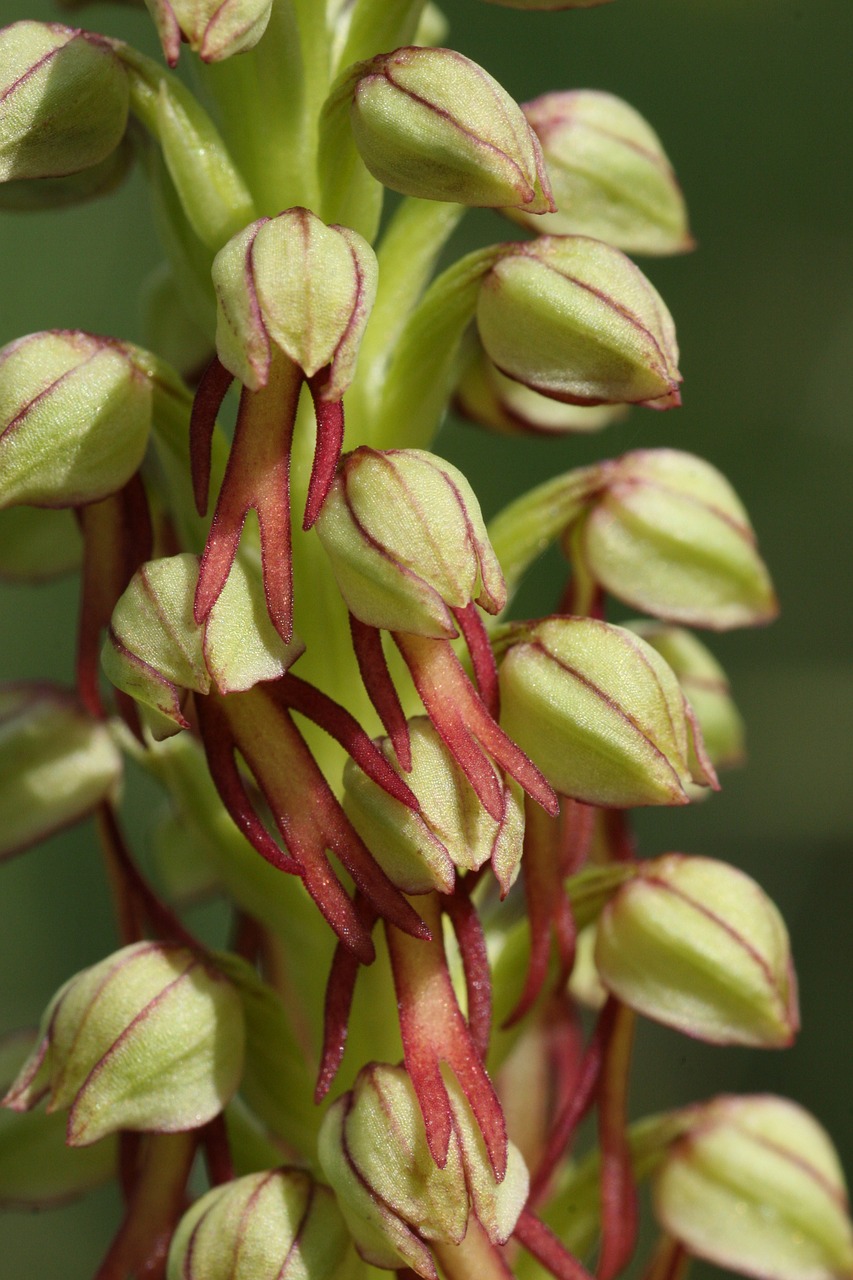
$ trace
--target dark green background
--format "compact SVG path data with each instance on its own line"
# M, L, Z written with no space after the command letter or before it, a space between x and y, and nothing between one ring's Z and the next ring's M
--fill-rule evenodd
M439 448L468 472L489 514L526 483L585 461L643 445L668 443L703 455L726 472L747 504L778 586L783 616L770 630L711 639L729 672L749 728L749 767L724 779L724 793L688 811L641 814L639 825L646 854L676 849L719 856L753 873L780 905L791 930L800 979L804 1026L796 1048L783 1054L711 1049L650 1027L640 1037L634 1101L637 1113L724 1091L770 1090L790 1095L812 1110L832 1132L849 1172L853 1170L853 880L850 873L853 710L850 481L853 458L853 248L850 201L853 14L849 0L628 0L573 14L523 15L470 0L449 0L453 45L485 65L520 101L556 88L589 87L614 91L640 109L660 132L687 194L700 251L680 260L643 263L676 317L683 354L684 408L675 414L635 411L625 425L586 442L508 442L464 428L447 430ZM158 259L140 181L101 204L57 215L0 218L0 343L36 329L72 326L140 340L136 288ZM116 945L89 831L79 830L3 867L0 924L0 1028L32 1022L61 980ZM103 1212L116 1213L110 1192L46 1217L9 1215L0 1220L0 1275L90 1280L106 1239ZM53 589L0 591L2 677L70 676L73 583ZM83 25L151 44L145 15L95 7L83 13ZM556 580L543 571L524 600L529 611L547 611L555 601ZM2 21L55 16L49 6L1 0ZM471 233L494 239L509 235L493 215L474 215Z

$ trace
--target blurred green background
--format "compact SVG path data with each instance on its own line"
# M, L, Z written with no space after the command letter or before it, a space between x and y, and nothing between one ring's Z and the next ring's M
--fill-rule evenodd
M521 487L578 464L643 445L669 444L701 454L725 471L750 511L782 600L782 618L768 631L710 638L732 681L749 729L749 765L742 773L725 776L723 794L689 810L640 814L638 826L647 855L677 849L723 857L752 873L778 903L790 926L800 981L804 1028L795 1048L782 1054L711 1049L651 1027L641 1032L633 1104L636 1114L724 1091L766 1090L785 1093L811 1109L833 1134L849 1174L853 1174L853 889L851 831L853 697L850 485L853 472L853 238L851 234L853 7L848 0L626 0L576 13L525 15L469 0L448 0L452 45L482 63L521 101L561 87L608 89L632 102L659 131L687 194L699 251L681 260L642 262L676 317L683 354L684 408L672 414L635 410L625 424L587 441L510 442L450 424L438 448L467 471L489 515ZM0 342L48 327L77 327L140 341L137 287L159 258L139 176L103 203L57 214L0 217ZM3 866L0 915L0 1029L32 1023L62 979L115 946L109 905L89 831L80 829ZM0 1275L90 1280L118 1210L110 1191L46 1216L10 1214L0 1218ZM0 589L2 678L71 676L74 582L48 589ZM154 49L146 15L93 5L79 21ZM539 569L522 602L530 613L549 611L559 590L556 558ZM494 215L475 214L457 247L513 234ZM1 0L2 21L56 16L49 4Z

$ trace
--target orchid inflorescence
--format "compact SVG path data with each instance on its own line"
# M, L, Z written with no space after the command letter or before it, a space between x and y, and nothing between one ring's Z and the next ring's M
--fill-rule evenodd
M629 1123L627 1090L637 1014L714 1044L785 1047L798 1031L797 992L785 923L751 878L717 859L678 852L639 858L626 815L634 806L690 804L719 788L717 772L741 760L743 730L721 667L688 628L722 630L772 621L776 597L741 500L713 465L675 448L642 449L572 470L515 499L487 525L467 477L430 450L449 404L487 430L557 436L598 431L633 407L677 408L681 383L674 323L656 288L625 254L678 254L693 247L682 195L656 133L630 105L602 91L550 92L522 107L479 65L444 46L445 17L425 0L146 0L168 65L198 57L202 92L121 40L54 23L20 21L0 31L0 203L21 210L73 204L112 190L137 160L150 181L167 262L150 297L162 316L160 350L75 330L32 333L0 350L0 570L36 581L82 567L74 689L20 682L0 690L0 848L8 856L93 813L116 907L121 949L65 982L35 1032L4 1041L5 1107L20 1114L0 1135L0 1166L14 1201L42 1205L118 1175L126 1208L96 1280L366 1280L381 1270L432 1280L615 1278L638 1248L638 1184L650 1178L658 1239L645 1263L645 1280L676 1280L695 1256L768 1280L853 1277L853 1241L839 1162L822 1128L795 1104L770 1096L718 1098ZM153 874L141 870L120 797L126 760L155 778L166 801ZM555 543L570 567L553 615L522 621L507 611L527 568ZM437 269L448 239L470 206L500 210L509 237ZM200 893L228 898L234 921L232 949L216 951L191 932L184 909ZM519 10L590 8L603 0L493 0ZM595 1115L597 1143L578 1156L574 1141L584 1117ZM647 616L614 625L611 600ZM209 1189L190 1178L203 1152Z

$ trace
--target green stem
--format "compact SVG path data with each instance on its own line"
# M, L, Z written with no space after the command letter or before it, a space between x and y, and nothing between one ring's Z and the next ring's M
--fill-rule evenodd
M490 1242L482 1226L472 1214L465 1237L459 1245L439 1243L433 1245L433 1250L445 1280L501 1280L512 1280L512 1274L500 1250Z
M338 59L338 67L345 68L354 62L366 59L377 53L391 50L414 41L425 0L384 0L378 4L373 0L355 0L345 43Z

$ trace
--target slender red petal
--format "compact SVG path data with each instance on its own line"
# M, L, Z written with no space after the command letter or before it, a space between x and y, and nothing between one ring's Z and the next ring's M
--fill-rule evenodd
M368 777L394 798L415 811L419 809L417 798L352 715L336 702L310 684L287 672L284 677L268 685L270 696L313 721L340 744Z
M614 1001L615 1007L606 1044L599 1087L598 1125L601 1154L600 1192L601 1196L601 1244L596 1274L599 1280L613 1280L630 1261L635 1248L638 1226L637 1198L627 1133L627 1092L635 1019L632 1011Z
M452 611L464 638L471 657L477 689L480 696L489 713L495 721L499 720L500 712L499 686L497 666L489 638L480 613L475 603L471 602L463 608L454 608Z
M344 417L342 401L323 401L318 392L318 375L308 381L314 403L317 425L316 444L303 521L303 530L309 530L317 519L334 480L343 445L344 433Z
M452 895L442 899L442 909L450 919L460 951L466 987L468 1024L472 1040L481 1059L485 1062L488 1050L491 1030L492 1008L491 976L484 934L477 912L469 896Z
M523 1209L515 1229L513 1235L537 1260L548 1273L560 1280L592 1280L592 1276L579 1260L571 1254L546 1225L533 1214L529 1208Z
M412 767L411 747L407 721L385 659L379 630L363 623L350 614L350 624L353 647L364 686L389 738L401 767L406 772L410 772Z
M196 391L190 419L190 455L192 482L196 507L199 515L203 517L207 513L211 464L211 445L217 414L234 377L215 356L203 373Z
M405 1063L416 1091L423 1116L430 1150L440 1168L446 1163L453 1118L450 1102L439 1067L445 1061L453 1070L483 1134L486 1149L496 1178L501 1181L506 1173L507 1137L503 1112L469 1028L459 1008L444 953L437 894L425 896L422 911L433 937L430 942L417 941L386 924L386 930L398 1004Z
M330 1088L342 1060L345 1049L350 1015L356 982L360 965L358 959L339 942L335 951L327 985L325 998L323 1047L315 1092L315 1102L320 1103ZM371 930L377 917L374 909L358 891L354 900L355 909L366 929Z

